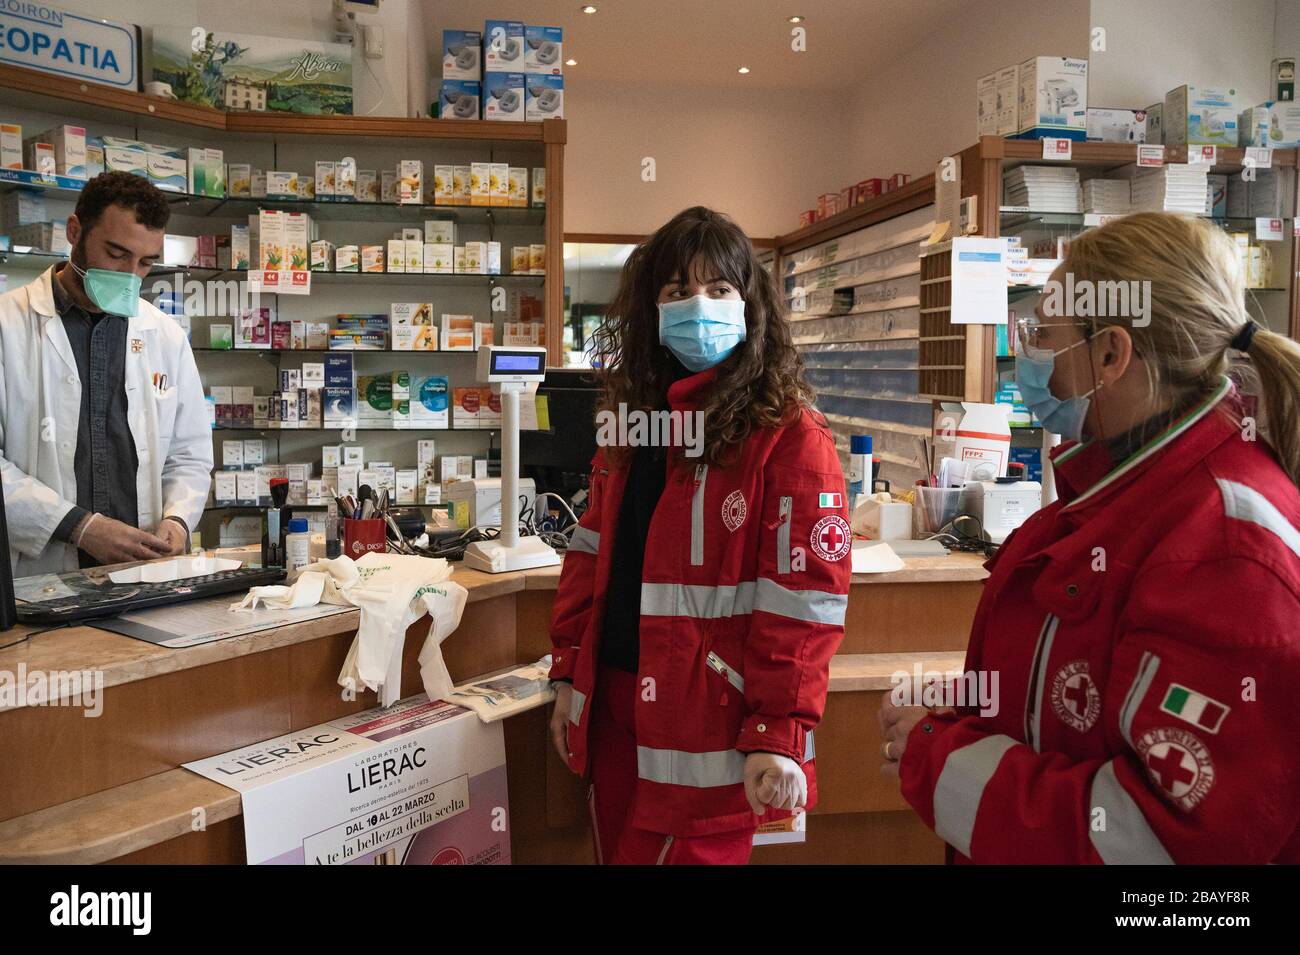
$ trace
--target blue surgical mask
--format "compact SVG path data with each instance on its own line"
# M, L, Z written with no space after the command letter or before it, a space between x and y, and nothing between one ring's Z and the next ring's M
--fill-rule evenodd
M1095 387L1083 395L1062 400L1052 395L1049 384L1054 370L1054 357L1086 341L1082 340L1062 349L1036 356L1018 353L1015 359L1015 376L1024 404L1039 420L1046 429L1070 441L1081 441L1083 425Z
M109 314L130 318L137 314L139 297L142 281L140 276L130 273L93 268L83 270L69 259L69 264L81 277L86 294L100 309Z
M713 367L728 357L746 337L745 301L737 299L712 299L702 294L688 299L659 304L659 339L687 369L697 372Z

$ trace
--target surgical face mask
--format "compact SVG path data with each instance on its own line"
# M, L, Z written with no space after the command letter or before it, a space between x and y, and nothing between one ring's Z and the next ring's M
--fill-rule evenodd
M137 274L93 268L83 270L70 260L69 264L81 278L85 292L92 302L106 313L129 318L136 316L142 280Z
M659 304L659 339L687 369L697 372L713 367L728 357L746 337L745 301L737 299L712 299L702 294L688 299Z
M1054 357L1088 341L1084 339L1056 351L1018 352L1015 361L1015 377L1024 403L1046 429L1061 436L1063 440L1082 441L1082 428L1095 387L1083 395L1062 400L1052 395L1049 385L1054 369Z

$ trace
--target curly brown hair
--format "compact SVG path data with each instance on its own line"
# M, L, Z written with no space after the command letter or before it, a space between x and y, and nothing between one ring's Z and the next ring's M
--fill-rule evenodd
M658 338L658 295L665 284L688 281L692 264L699 256L708 274L731 282L745 302L746 337L718 367L715 385L702 408L704 424L704 460L710 464L726 464L754 429L786 425L804 407L813 405L814 393L803 377L803 361L794 346L775 280L759 263L750 240L731 218L703 206L686 208L635 248L622 268L619 287L594 338L593 356L603 388L600 409L616 412L619 406L649 412L664 408L669 385L680 375L680 367ZM621 446L605 448L607 459L621 465L630 449Z

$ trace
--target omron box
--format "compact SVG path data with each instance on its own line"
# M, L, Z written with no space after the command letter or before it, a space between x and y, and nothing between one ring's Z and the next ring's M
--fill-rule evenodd
M440 95L439 117L448 119L475 120L480 119L481 103L481 86L478 80L445 80L441 82Z
M530 122L553 118L563 118L564 77L560 75L530 73L525 76L526 97L525 108L525 119Z
M1239 104L1235 89L1187 84L1166 93L1163 119L1166 145L1214 145L1228 147L1238 147Z
M483 62L485 72L506 70L522 71L525 63L525 33L524 24L520 21L498 20L487 20L485 24L483 35Z
M557 75L563 73L563 31L561 27L526 25L524 29L525 47L523 69L527 72L543 73Z
M454 30L442 30L442 76L444 80L456 79L477 81L481 78L482 64L481 58L482 46L482 34L478 31Z
M1045 138L1063 138L1083 140L1086 134L1087 83L1088 60L1063 57L1033 57L1019 64L1018 117L1019 137L1032 139Z
M484 120L509 121L525 121L525 73L512 71L486 72L483 87L483 116Z
M1253 147L1292 148L1300 146L1300 102L1273 102L1254 107L1243 112L1239 120L1240 145Z

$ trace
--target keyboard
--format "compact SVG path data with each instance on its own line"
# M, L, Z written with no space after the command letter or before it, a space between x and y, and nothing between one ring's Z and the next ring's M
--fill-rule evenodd
M115 584L105 578L102 583L84 575L72 587L75 593L62 595L43 601L21 601L16 606L18 621L30 624L54 625L114 616L130 611L246 590L250 587L280 583L287 575L284 568L239 567L203 575L164 582Z

